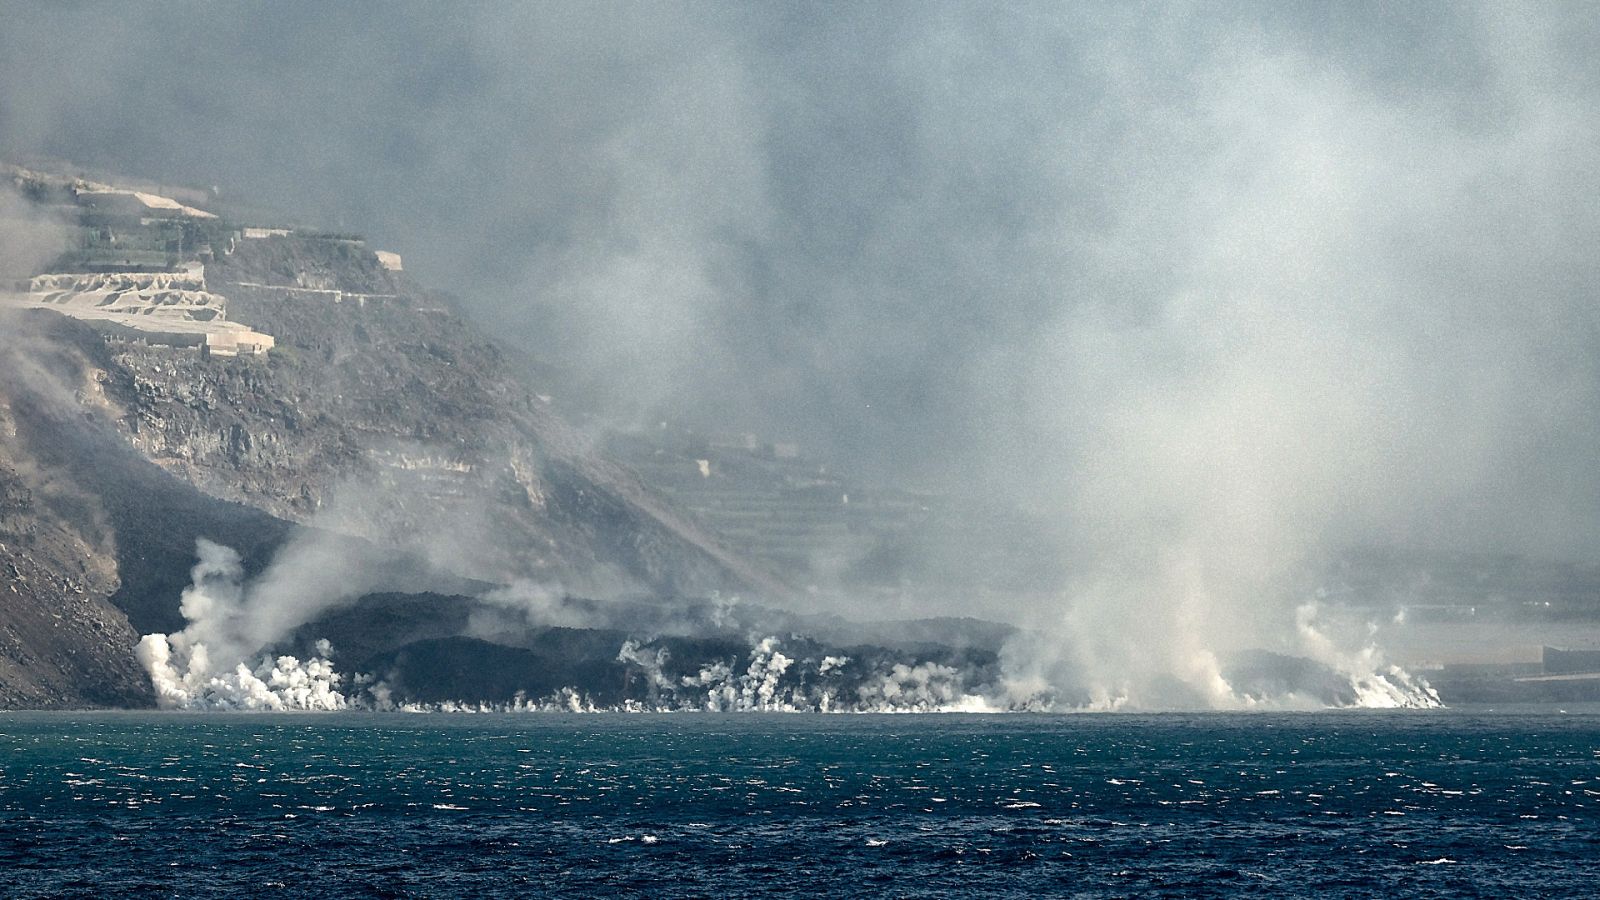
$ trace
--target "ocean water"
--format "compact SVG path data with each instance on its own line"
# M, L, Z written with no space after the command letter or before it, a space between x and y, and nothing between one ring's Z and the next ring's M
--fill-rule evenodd
M146 897L716 896L1182 896L1304 895L1324 897L1593 896L1600 881L1600 715L1443 710L1397 713L923 716L772 714L529 715L30 713L0 715L0 895Z

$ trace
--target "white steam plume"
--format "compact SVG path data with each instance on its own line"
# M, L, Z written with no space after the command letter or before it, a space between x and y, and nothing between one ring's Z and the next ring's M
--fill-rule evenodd
M285 547L258 579L246 585L238 552L205 539L197 540L198 561L192 572L193 584L184 591L179 609L188 625L177 634L145 634L137 648L138 658L149 674L162 708L289 709L336 710L348 706L343 676L335 671L330 659L333 650L326 641L317 641L315 656L307 660L268 652L293 631L339 600L360 594L375 582L342 563L342 554L309 531Z
M1252 648L1310 657L1346 674L1362 703L1429 705L1437 700L1364 650L1336 647L1301 616L1307 577L1341 549L1366 540L1421 546L1502 539L1480 517L1491 510L1509 529L1548 492L1526 468L1519 428L1532 428L1544 441L1538 455L1562 465L1593 420L1593 386L1551 393L1541 383L1592 377L1591 352L1558 332L1572 311L1566 297L1539 294L1503 306L1501 295L1458 278L1496 255L1505 265L1537 264L1518 247L1482 248L1466 224L1522 209L1525 199L1497 177L1589 135L1592 125L1536 103L1492 140L1471 141L1451 123L1396 104L1350 77L1296 54L1245 46L1211 59L1195 102L1138 128L1170 142L1151 151L1167 164L1140 173L1125 197L1129 211L1110 246L1163 268L1162 288L1140 305L1077 307L1040 338L1035 375L1040 407L1064 397L1055 425L1063 450L1061 505L1079 534L1071 553L1080 576L1058 604L1032 621L1054 639L1012 649L1013 676L1056 687L1067 702L1096 707L1244 707L1263 703L1229 682L1228 659ZM1403 233L1439 228L1408 245ZM1516 398L1539 398L1529 412Z

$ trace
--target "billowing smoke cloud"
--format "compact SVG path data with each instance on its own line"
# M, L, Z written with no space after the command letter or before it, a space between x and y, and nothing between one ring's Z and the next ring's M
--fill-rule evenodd
M191 586L184 591L179 608L187 624L179 633L146 635L139 646L139 658L149 671L162 704L181 708L310 709L344 708L347 697L339 690L346 677L334 671L327 642L318 642L309 661L276 653L291 641L298 629L368 593L381 590L427 589L438 577L416 561L315 527L298 529L257 576L247 579L237 551L200 538ZM327 519L336 519L340 513L330 509Z
M582 374L615 407L666 408L706 425L781 433L881 478L1019 500L1067 525L1060 551L1074 577L1055 603L961 610L1027 624L1035 633L1007 652L1013 680L1088 705L1248 705L1229 660L1246 649L1312 657L1379 693L1388 667L1317 626L1307 573L1354 544L1503 551L1579 559L1600 549L1600 484L1590 460L1600 431L1595 182L1600 163L1600 31L1584 9L1490 3L1398 8L1277 3L1237 7L869 6L521 7L286 3L259 8L6 5L0 45L0 152L52 154L275 198L329 224L366 228L430 281L453 283L482 322Z
M1250 703L1222 673L1228 657L1250 647L1304 654L1347 670L1353 663L1304 620L1305 580L1331 553L1361 542L1578 554L1594 543L1594 485L1582 462L1599 424L1590 306L1581 293L1541 286L1541 270L1555 264L1576 276L1570 234L1549 233L1549 245L1484 245L1498 225L1567 208L1583 168L1560 165L1564 148L1588 144L1593 127L1557 102L1525 96L1520 60L1488 60L1496 90L1517 114L1482 134L1425 105L1398 106L1374 86L1298 51L1251 42L1214 56L1196 72L1199 94L1176 111L1150 101L1134 105L1167 140L1150 151L1165 163L1141 174L1128 201L1155 204L1162 216L1127 216L1114 246L1145 249L1165 283L1138 308L1087 305L1059 318L1031 354L1038 406L1061 397L1057 434L1082 429L1062 472L1083 578L1067 592L1064 616L1048 622L1063 646L1047 651L1077 667L1071 679L1093 704L1234 706ZM1541 37L1525 23L1485 22L1484 46Z
M284 594L288 581L266 575L247 592L241 560L236 550L202 539L197 544L198 561L192 572L193 583L183 594L180 610L188 624L179 634L145 634L137 648L137 657L150 675L160 707L177 709L330 710L346 708L347 700L341 689L344 678L333 669L330 646L320 641L315 656L304 662L291 655L267 656L263 652L286 634L285 624L291 627L302 622L286 620L274 605Z
M1498 401L1569 358L1524 352L1579 324L1594 272L1585 250L1595 229L1581 192L1595 166L1592 26L1555 8L1506 12L1499 4L1399 11L1268 4L1235 10L1109 9L1086 15L1046 5L995 12L956 5L604 7L288 4L267 10L136 4L8 5L0 64L0 152L53 154L268 198L329 223L369 229L430 282L456 286L482 320L636 401L668 403L706 423L783 432L859 466L1022 496L1074 475L1071 436L1093 433L1136 388L1179 404L1183 373L1210 377L1190 354L1226 352L1218 340L1280 356L1240 362L1258 368L1298 357L1281 339L1343 337L1377 360L1394 415L1424 413L1433 398L1408 389L1419 370ZM1239 332L1268 297L1301 311ZM1303 337L1292 326L1331 311L1336 318ZM1469 482L1472 461L1438 467ZM1563 409L1523 411L1547 427ZM1293 381L1279 390L1315 410ZM1544 400L1585 409L1581 395ZM1234 318L1214 323L1212 303Z

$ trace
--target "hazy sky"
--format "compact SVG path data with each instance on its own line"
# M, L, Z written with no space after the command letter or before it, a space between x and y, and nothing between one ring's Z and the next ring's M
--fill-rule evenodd
M960 4L0 3L0 155L44 154L150 177L211 186L368 234L428 283L462 294L482 323L601 379L616 395L796 441L878 473L997 490L1064 509L1106 544L1168 531L1235 547L1371 538L1584 555L1600 549L1598 252L1600 21L1592 5L1485 3Z

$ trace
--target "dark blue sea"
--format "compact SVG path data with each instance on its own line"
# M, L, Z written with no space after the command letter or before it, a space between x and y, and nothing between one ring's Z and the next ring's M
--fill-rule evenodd
M649 714L557 716L30 713L0 715L0 894L9 897L398 897L1079 896L1083 897L1297 895L1325 897L1595 896L1600 879L1600 715L1447 711L1398 713L923 716Z

